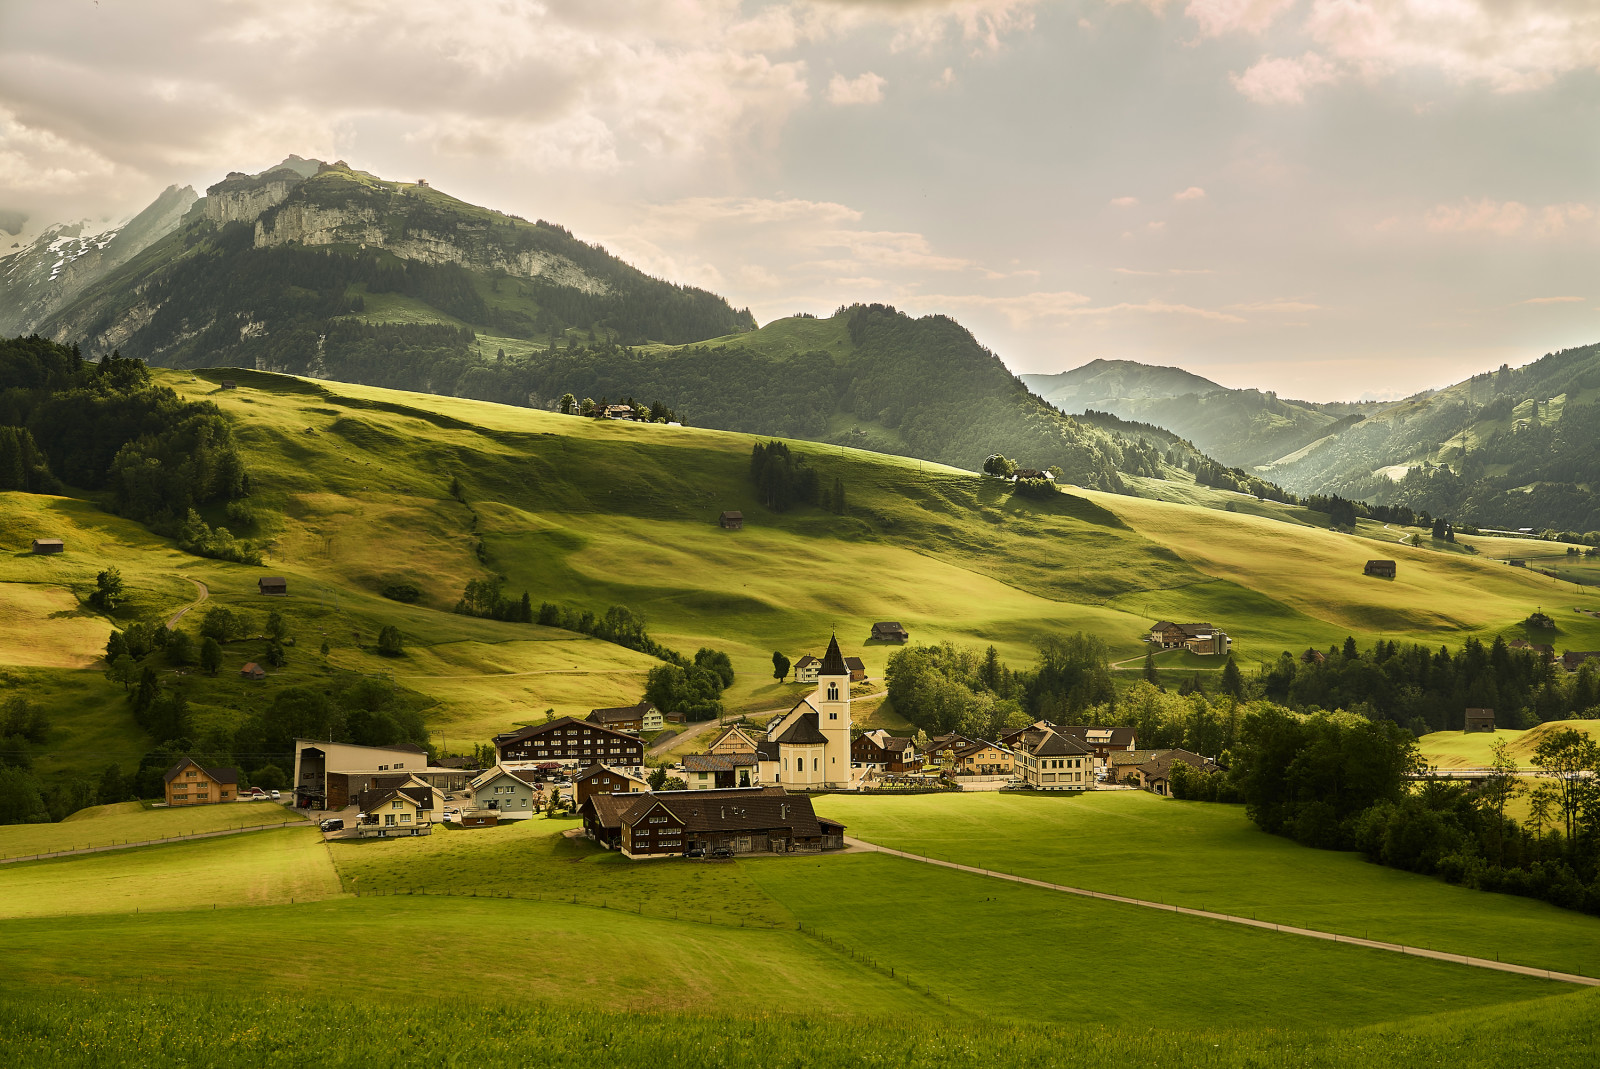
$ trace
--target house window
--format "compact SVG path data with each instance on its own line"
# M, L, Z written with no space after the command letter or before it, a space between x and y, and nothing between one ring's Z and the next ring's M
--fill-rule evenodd
M186 778L193 779L197 777L198 773L194 770L190 770L186 772Z
M403 804L400 800L396 800L391 803L391 808L396 809L402 808Z
M407 823L411 822L411 814L401 814L399 819L400 823Z
M404 762L399 762L394 764L394 769L399 769L404 767Z
M394 814L385 814L385 826L393 826L396 822Z

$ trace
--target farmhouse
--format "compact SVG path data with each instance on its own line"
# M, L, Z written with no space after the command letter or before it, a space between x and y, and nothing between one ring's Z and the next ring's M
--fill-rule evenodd
M974 744L975 740L956 733L950 733L932 738L923 754L923 765L926 770L930 761L945 770L954 771L957 752Z
M266 672L260 665L254 662L248 662L241 669L240 675L246 679L259 681L266 677Z
M623 404L616 404L606 406L597 410L597 417L604 419L610 419L632 421L636 418L636 411L631 405Z
M732 753L716 754L708 753L686 755L683 760L685 782L690 790L702 790L754 786L759 776L760 756L756 753Z
M867 674L864 663L859 657L845 657L845 663L850 672L851 683L866 682Z
M1600 660L1600 651L1589 651L1583 652L1565 651L1560 658L1563 668L1569 672L1577 672L1586 661L1593 660Z
M355 829L360 836L375 835L379 837L424 835L430 833L435 810L433 792L427 788L400 787L364 791L356 800L361 819Z
M322 808L337 810L351 804L365 791L403 787L428 789L434 794L436 811L443 811L443 791L416 772L372 771L355 772L331 772L327 774L327 803Z
M775 786L694 792L650 792L635 796L591 796L580 808L586 832L590 837L631 857L669 857L725 850L734 854L765 853L809 853L842 848L844 825L815 816L809 797L790 795Z
M1045 720L1039 720L1025 728L1020 729L1002 737L1003 743L1014 748L1018 747L1025 735L1049 729L1070 739L1093 755L1093 769L1099 769L1106 767L1110 755L1115 752L1130 752L1136 749L1136 729L1130 726L1058 725Z
M213 804L233 801L237 796L239 773L236 768L226 767L205 768L188 758L184 758L165 773L165 801L168 806L183 806Z
M983 740L978 740L953 751L951 772L958 775L999 776L1012 774L1015 768L1015 755L1007 748L997 743Z
M1215 762L1183 749L1161 750L1146 763L1137 766L1138 784L1141 789L1163 796L1170 795L1170 771L1175 764L1182 763L1207 774L1221 768Z
M428 770L427 750L411 744L396 744L385 747L374 747L296 738L293 787L298 808L337 809L352 803L357 794L381 785L370 777L380 773L411 775ZM406 784L386 783L381 786L394 787Z
M634 706L592 710L587 719L588 723L595 724L620 732L637 733L644 730L660 730L663 722L660 712L650 702L641 702ZM647 728L646 724L653 724L654 728Z
M876 641L898 643L903 643L909 640L909 632L897 621L885 621L873 623L868 641Z
M1312 665L1318 665L1325 664L1327 660L1327 656L1322 651L1309 647L1300 655L1300 661L1305 664Z
M263 577L258 580L258 592L263 595L287 595L287 580L283 577Z
M817 689L767 726L766 738L758 742L758 782L802 789L854 787L856 777L851 762L851 675L834 636L820 662Z
M818 681L822 664L821 659L809 654L805 654L795 662L792 669L794 682L814 684Z
M32 544L32 553L43 555L64 553L64 541L56 538L47 538L45 539L33 539Z
M901 774L911 770L916 762L916 747L913 738L892 736L885 730L875 729L866 732L856 738L851 745L852 761L866 769L892 774Z
M590 797L597 794L612 794L623 795L641 793L649 790L649 785L643 778L597 763L574 778L574 801L579 806Z
M1019 776L1026 787L1042 790L1088 790L1094 785L1094 755L1092 750L1069 735L1044 724L1025 730L1018 738L1016 745L1017 758L1016 767Z
M1368 560L1364 568L1364 574L1368 576L1392 579L1396 577L1396 562L1392 560Z
M758 740L738 724L727 726L707 747L707 754L757 754Z
M1491 733L1495 732L1494 712L1492 708L1466 708L1464 716L1464 733L1475 733L1486 732Z
M1226 632L1207 623L1175 623L1167 621L1159 621L1151 627L1148 641L1163 649L1184 648L1201 655L1226 655L1231 645L1231 640Z
M1107 762L1108 777L1113 783L1137 785L1139 781L1137 769L1167 751L1151 749L1110 753Z
M560 762L567 767L587 767L596 762L630 769L636 774L641 773L644 760L644 745L637 738L601 725L560 716L547 723L523 728L517 731L496 736L493 741L501 762Z
M237 388L237 383L233 380L222 380L219 387L223 390L233 390Z
M502 819L521 819L534 815L542 796L542 787L537 787L538 777L534 771L525 769L513 770L497 764L474 779L469 786L470 808L493 811Z
M1508 648L1530 650L1538 654L1546 661L1553 659L1554 655L1554 648L1552 644L1531 643L1525 639L1517 638L1508 643Z
M727 530L742 530L744 519L741 511L724 511L720 513L718 523L721 528Z

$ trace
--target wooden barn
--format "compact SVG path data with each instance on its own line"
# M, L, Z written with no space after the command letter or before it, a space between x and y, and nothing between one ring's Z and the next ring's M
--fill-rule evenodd
M1364 567L1364 574L1368 576L1392 579L1396 577L1397 569L1395 560L1369 560Z
M1495 732L1494 710L1485 708L1467 708L1465 714L1464 733L1490 732Z
M718 522L720 527L727 530L741 530L744 522L741 511L724 511L720 513Z
M898 622L894 621L874 622L868 641L878 641L898 643L903 643L909 640L909 632Z
M258 580L258 590L261 595L287 595L287 580L283 577L263 577Z
M64 552L64 543L62 539L48 538L46 539L34 539L32 543L32 554L59 554Z

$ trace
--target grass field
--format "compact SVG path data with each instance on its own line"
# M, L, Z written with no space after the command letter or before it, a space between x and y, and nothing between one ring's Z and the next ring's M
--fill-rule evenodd
M1493 748L1496 742L1505 742L1511 756L1523 767L1531 767L1533 754L1542 739L1551 733L1565 729L1573 729L1600 739L1595 721L1552 721L1528 730L1497 728L1494 733L1482 732L1441 731L1422 736L1418 741L1419 750L1428 763L1442 769L1488 767L1493 759Z
M294 828L0 866L0 918L55 917L203 909L225 906L302 902L339 894L339 883L320 834L315 829ZM53 921L43 926L63 933L79 930L78 925Z
M139 802L128 802L82 809L56 824L0 825L0 858L160 839L167 837L235 828L268 826L302 819L297 815L272 802L247 802L178 808L145 809Z
M818 811L847 824L851 835L883 845L1063 884L1439 950L1600 977L1600 920L1520 897L1482 893L1363 861L1358 854L1311 849L1261 832L1247 820L1242 807L1166 800L1141 792L1104 792L1071 797L983 793L882 798L827 797L818 801Z

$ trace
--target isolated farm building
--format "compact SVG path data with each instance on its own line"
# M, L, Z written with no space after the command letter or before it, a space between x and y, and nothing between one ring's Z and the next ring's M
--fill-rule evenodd
M916 748L914 738L893 736L883 729L875 729L858 736L852 743L852 761L866 769L892 774L902 774L912 770L916 763Z
M360 816L356 829L359 835L375 835L380 837L421 835L430 833L435 812L433 792L426 788L410 787L376 789L362 792L356 802Z
M727 727L708 745L706 752L712 754L756 754L758 746L757 738L735 723Z
M816 683L820 674L821 664L821 659L813 655L807 654L799 658L794 664L792 669L794 683Z
M1495 732L1494 710L1489 708L1467 708L1464 714L1464 733Z
M1591 660L1600 660L1600 651L1566 651L1561 656L1562 667L1569 672L1577 672L1585 662Z
M1396 562L1392 560L1368 560L1364 568L1364 575L1392 579L1396 577Z
M851 682L856 683L867 681L867 674L864 662L858 657L845 657L845 663L850 672Z
M228 767L204 768L190 758L184 758L165 773L165 801L168 806L185 806L211 804L234 801L237 796L239 773L236 768Z
M248 662L241 669L241 676L246 679L259 681L266 677L266 672L257 662Z
M718 522L720 527L727 530L742 530L744 519L741 511L724 511L720 513Z
M419 746L403 743L377 747L300 738L295 740L295 760L293 784L298 808L339 809L352 803L361 792L380 787L409 786L432 786L419 777L429 771L427 750ZM407 777L404 782L377 778L384 775L401 775Z
M1326 663L1327 657L1325 653L1313 647L1309 647L1300 655L1300 661L1305 664L1312 665L1310 664L1320 665Z
M1159 621L1150 628L1149 641L1163 649L1184 648L1201 655L1225 655L1231 646L1231 640L1226 632L1208 623L1176 623L1168 621Z
M1206 773L1217 771L1221 767L1209 759L1182 749L1165 750L1142 765L1137 766L1138 784L1141 789L1163 796L1170 795L1170 771L1176 763L1184 763L1197 770Z
M522 819L533 815L543 794L539 775L535 770L521 769L513 770L497 764L474 779L468 787L471 807L478 810L491 810L508 819Z
M607 406L597 412L600 418L633 421L636 416L635 410L631 405L621 404Z
M547 723L531 726L496 736L493 741L502 763L527 762L559 762L566 767L585 768L596 762L629 769L638 775L644 763L644 745L638 738L604 726L570 717L558 717Z
M686 792L651 792L636 796L591 796L580 808L586 832L597 841L617 849L631 857L665 857L725 849L734 854L769 853L809 853L842 848L845 825L816 816L808 797L790 794L774 786Z
M649 790L649 784L642 778L597 762L574 778L574 800L579 806L590 797L596 794L615 794L622 795L642 793Z
M1552 659L1554 655L1554 648L1552 644L1536 643L1531 643L1527 640L1519 638L1508 643L1508 648L1531 650L1547 660Z
M684 778L689 790L705 790L756 786L759 775L760 756L756 753L731 753L719 754L707 753L685 755L683 759Z
M1054 481L1054 477L1050 472L1036 469L1026 468L1019 468L1014 474L1013 478L1017 481L1028 480L1042 480Z
M64 552L64 541L56 538L47 538L45 539L33 539L32 544L32 553L42 555L59 554Z
M1080 791L1090 789L1094 783L1094 755L1092 749L1067 734L1047 726L1042 728L1032 728L1022 733L1015 745L1017 773L1025 785L1033 789Z
M653 730L659 730L662 725L661 714L650 702L641 702L634 706L598 709L593 709L587 718L587 723L596 724L617 731L636 733L646 729L647 722L654 725Z
M237 388L237 383L233 380L222 380L219 387L223 390L233 390Z
M876 622L872 626L869 641L877 641L903 643L909 640L909 633L899 622L893 621Z
M287 580L283 577L263 577L258 580L258 590L261 595L287 595Z

